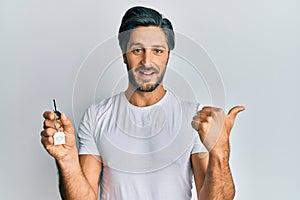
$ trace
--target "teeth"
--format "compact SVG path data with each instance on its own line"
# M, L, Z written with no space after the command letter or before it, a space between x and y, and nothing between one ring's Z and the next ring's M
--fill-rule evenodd
M141 71L142 74L149 75L153 73L150 71L151 72Z

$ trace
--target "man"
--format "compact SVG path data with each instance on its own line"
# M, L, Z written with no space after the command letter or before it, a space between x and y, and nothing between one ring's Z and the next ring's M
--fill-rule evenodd
M63 199L79 200L98 199L112 200L141 199L165 200L167 199L177 200L191 199L192 175L194 175L198 199L204 200L211 199L234 199L235 189L229 166L229 135L238 112L245 109L241 106L233 107L226 116L222 109L206 106L197 112L197 104L192 103L182 100L170 91L165 90L162 82L168 61L170 52L174 47L174 34L171 22L153 9L142 7L133 7L126 12L122 20L119 32L119 43L123 53L123 60L127 67L129 82L127 90L91 106L86 112L80 125L78 134L79 142L79 150L77 149L73 126L70 120L62 112L60 120L61 129L65 134L65 145L54 145L53 136L58 126L55 114L51 112L44 112L44 129L41 133L41 141L47 151L55 158L58 167L60 178L60 192ZM202 142L208 152L201 150Z

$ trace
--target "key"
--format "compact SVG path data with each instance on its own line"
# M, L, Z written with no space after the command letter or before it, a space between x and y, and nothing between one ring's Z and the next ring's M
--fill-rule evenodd
M60 131L60 127L56 127L56 122L54 124L56 130L57 128L57 132L54 134L53 139L54 137L54 145L66 144L65 143L65 136L64 132L62 132ZM58 121L60 118L61 114L62 113L57 110L56 103L55 99L53 99L54 108L54 112L56 115L56 121L57 121L60 123L62 122Z
M53 99L54 109L55 110L53 110L56 115L56 120L59 120L61 115L61 113L57 110L56 103L55 99Z

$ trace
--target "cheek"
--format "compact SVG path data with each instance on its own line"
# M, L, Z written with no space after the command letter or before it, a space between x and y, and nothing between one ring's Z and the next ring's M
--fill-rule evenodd
M157 63L158 64L163 67L165 67L167 65L168 61L168 55L164 56L160 56L162 57L158 58Z
M129 65L134 66L138 65L141 61L141 58L137 56L132 57L134 56L127 56L127 60L126 60Z

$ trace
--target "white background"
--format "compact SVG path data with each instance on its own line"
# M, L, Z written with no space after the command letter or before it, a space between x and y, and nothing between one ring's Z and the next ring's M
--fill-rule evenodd
M47 200L59 199L58 195L56 170L54 161L41 147L39 134L42 127L42 114L44 110L52 109L52 99L57 98L59 108L72 117L72 92L76 74L81 64L91 50L98 44L117 33L121 18L126 9L134 5L146 5L157 9L173 22L175 30L191 38L204 47L217 66L223 79L226 95L226 110L237 104L245 105L248 109L239 115L231 139L232 148L231 165L237 190L236 199L248 200L259 199L299 199L299 173L300 161L298 141L299 137L298 125L300 108L298 104L300 97L299 91L300 43L300 3L296 0L256 0L240 1L236 0L220 1L155 1L119 1L114 0L104 1L87 0L43 1L34 0L18 1L0 0L0 87L1 91L0 118L1 127L0 150L1 166L0 179L0 199L25 200L40 199Z

